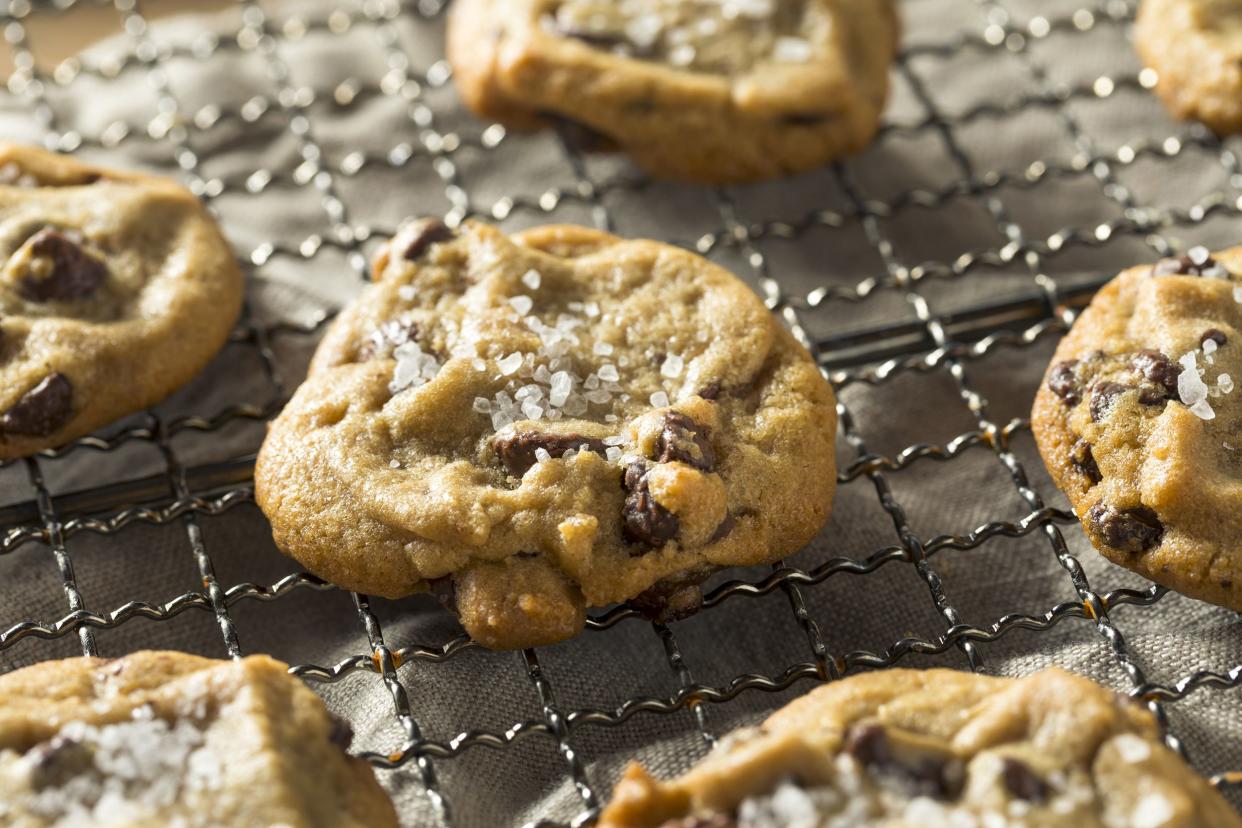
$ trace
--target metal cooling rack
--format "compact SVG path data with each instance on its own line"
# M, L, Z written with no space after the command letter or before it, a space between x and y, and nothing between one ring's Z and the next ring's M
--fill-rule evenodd
M398 668L403 664L430 671L475 646L461 635L439 644L388 641L367 595L350 596L370 649L332 664L299 663L291 671L314 684L370 672L388 691L404 743L392 754L364 753L373 764L415 776L441 825L454 825L454 792L442 786L436 768L482 746L504 754L528 739L552 739L582 807L568 823L540 819L535 826L590 824L607 792L576 748L582 727L622 728L644 715L692 711L705 744L713 741L704 710L744 694L771 692L937 654L958 652L971 669L980 669L985 646L1021 630L1037 633L1072 624L1092 625L1131 685L1130 691L1166 723L1165 708L1195 694L1242 685L1242 665L1221 671L1198 670L1166 685L1147 680L1113 614L1122 605L1159 613L1164 588L1095 590L1058 527L1076 523L1072 514L1046 505L1010 444L1030 428L1027 420L993 421L969 374L972 364L1002 349L1023 350L1062 334L1108 271L1066 286L1047 274L1045 259L1069 249L1097 247L1121 236L1141 239L1160 257L1176 250L1166 231L1242 214L1242 172L1235 152L1205 130L1190 126L1162 140L1132 142L1104 155L1066 103L1151 88L1149 73L1068 85L1056 83L1030 45L1053 35L1079 37L1105 27L1129 26L1134 2L1103 2L1018 21L1002 0L964 0L978 22L939 43L907 46L894 69L926 114L919 122L884 127L878 141L901 135L937 135L955 166L953 182L938 189L913 189L880 202L864 196L850 162L830 168L846 206L813 210L795 221L746 222L729 190L713 191L719 229L682 243L706 255L726 250L747 263L768 304L811 349L839 391L853 385L881 386L900 376L947 374L976 427L943 444L917 443L888 456L869 451L851 408L839 406L843 439L854 456L839 472L840 484L868 480L893 527L893 542L858 558L835 557L805 568L778 564L761 577L725 581L707 592L704 612L725 613L721 606L781 591L806 639L806 656L773 675L744 673L713 687L694 681L672 626L652 624L677 689L662 697L634 697L611 709L566 709L534 649L515 655L542 714L499 731L467 730L444 742L424 737ZM396 28L396 20L432 20L443 13L441 0L361 0L320 18L293 15L278 26L260 3L241 1L241 27L227 36L205 33L190 46L158 43L136 0L113 2L131 46L120 58L67 60L48 73L36 68L26 24L33 15L66 13L93 0L57 0L49 5L7 0L3 31L16 68L4 94L27 105L51 148L67 152L145 142L168 153L170 165L208 205L227 192L258 198L274 187L306 188L318 195L323 217L297 245L270 240L249 251L247 266L257 271L281 259L310 260L333 248L365 278L364 244L395 229L354 223L337 184L367 168L428 162L441 181L451 223L473 214L501 221L516 213L551 214L566 204L581 206L602 229L614 226L607 195L650 187L632 174L597 181L571 140L562 139L563 157L575 185L482 205L473 198L456 161L461 149L494 152L508 137L500 126L482 127L476 137L441 129L423 94L448 85L451 72L441 59L419 73ZM314 575L295 573L268 584L220 582L201 524L252 500L252 454L202 465L184 462L172 439L181 435L206 439L235 421L263 421L274 415L298 378L283 376L272 345L284 337L310 343L330 314L326 309L318 324L263 323L248 311L232 342L256 355L268 391L263 400L170 419L153 411L120 429L0 467L24 472L30 496L0 508L0 557L29 544L46 546L58 571L69 611L53 622L23 619L0 631L0 653L23 640L77 637L83 654L96 654L95 631L114 629L140 618L161 622L190 611L212 613L229 655L244 652L231 611L243 602L277 602L296 592L333 590ZM1042 536L1076 596L1037 614L1008 614L983 627L964 624L933 561L940 552L976 549L994 537ZM804 599L807 592L840 573L865 576L890 565L913 567L945 628L936 637L903 636L878 651L831 652ZM202 585L165 603L131 601L110 609L93 605L76 581L71 550L83 532L122 540L139 524L183 526ZM993 520L966 534L921 538L914 532L888 478L918 464L947 464L980 450L992 453L1030 512L1018 521ZM786 291L760 246L769 239L799 240L817 228L860 228L884 267L882 273L851 285L826 285L801 295ZM980 172L961 143L961 129L984 118L1003 118L1040 108L1055 114L1073 151L1068 161L1036 161L1019 172ZM945 212L963 200L984 208L1007 244L963 253L950 261L905 262L897 254L884 221L910 206ZM300 87L283 55L284 44L312 32L341 33L363 27L372 31L391 71L374 81L346 80L330 90ZM1037 92L947 115L918 60L966 54L1008 55L1020 62ZM1039 191L1055 180L1093 180L1122 217L1036 239L1011 218L999 195L1001 188ZM187 112L160 64L170 58L212 62L231 52L259 55L271 81L270 91L234 108L211 105ZM221 123L281 123L298 144L301 162L289 169L262 169L233 178L206 175L196 141ZM62 121L48 91L145 73L159 114L145 126L115 122L93 135ZM1193 149L1223 166L1233 191L1213 191L1188 208L1140 204L1118 180L1117 171L1144 160L1171 161ZM345 112L359 100L385 96L409 101L412 141L379 154L319 144L312 109L323 105ZM109 452L134 441L155 445L164 461L162 473L137 479L110 480L52 497L44 477L47 464L72 453ZM934 280L953 281L978 270L1012 268L1030 275L1028 293L935 315L922 291ZM831 303L863 303L885 292L904 297L914 312L839 336L812 336L806 318ZM591 617L586 637L639 617L634 608L622 605ZM1212 777L1222 788L1242 781L1242 773Z

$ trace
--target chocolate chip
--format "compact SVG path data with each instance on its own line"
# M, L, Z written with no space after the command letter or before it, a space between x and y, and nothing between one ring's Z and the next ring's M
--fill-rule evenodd
M702 606L703 598L700 585L710 574L711 570L704 568L670 575L660 580L631 600L631 604L648 618L660 622L669 622L694 615Z
M348 721L334 713L329 712L331 723L331 727L329 733L329 740L343 751L348 749L352 742L354 735L354 731Z
M108 273L106 264L83 250L76 242L57 230L44 228L32 236L27 242L32 259L42 259L50 261L50 269L37 274L29 271L22 276L19 285L19 293L27 300L38 302L75 300L89 296L106 280Z
M713 401L717 400L722 389L720 381L712 381L698 392L698 396L704 399Z
M1050 371L1047 383L1048 387L1069 406L1076 406L1081 400L1081 384L1078 379L1075 370L1079 364L1079 360L1069 360L1056 364Z
M543 447L552 458L559 458L571 450L581 450L585 444L587 450L602 455L606 453L607 448L602 441L576 434L559 434L531 431L520 431L509 434L495 436L492 441L492 446L511 475L520 477L537 462L536 450Z
M1093 421L1098 421L1104 418L1110 411L1117 397L1126 392L1132 390L1132 386L1125 385L1120 383L1106 381L1094 384L1091 390L1090 413Z
M686 415L675 411L670 411L664 415L663 428L656 441L656 461L662 463L675 461L684 463L702 471L710 471L714 468L716 460L714 451L707 437L707 429Z
M853 727L846 735L843 751L874 773L896 779L913 793L944 799L954 799L960 794L963 782L963 769L960 762L947 753L942 754L918 749L903 749L894 745L883 725L866 724Z
M724 539L732 532L736 525L736 519L732 513L727 513L725 517L717 527L709 539L709 543L714 543Z
M1210 328L1203 333L1200 338L1200 346L1210 340L1216 343L1218 347L1227 344L1227 335L1218 329Z
M1217 263L1211 256L1200 256L1198 261L1190 255L1162 259L1153 266L1152 272L1154 276L1187 275L1204 275L1205 271L1216 269Z
M1157 350L1146 349L1138 351L1130 358L1131 365L1144 378L1165 391L1169 397L1176 397L1178 388L1178 377L1181 372L1181 367L1165 354Z
M61 373L54 373L47 376L18 400L16 404L0 417L0 433L42 437L53 434L71 418L73 393L71 382Z
M1002 780L1005 787L1010 794L1017 799L1038 803L1045 801L1048 794L1048 786L1030 767L1020 760L1010 757L1004 757L1002 761Z
M1157 514L1149 508L1141 506L1133 509L1118 510L1099 502L1089 510L1087 517L1095 531L1099 534L1106 545L1112 548L1132 553L1143 552L1157 545L1163 537L1164 528Z
M1072 447L1070 453L1071 462L1075 468L1093 483L1098 483L1103 479L1093 455L1091 444L1080 438Z
M660 547L677 535L680 527L678 518L655 500L650 494L648 482L649 467L643 462L635 462L627 468L623 481L627 494L622 510L623 532L625 539L632 543L639 543L651 547Z
M400 247L400 257L410 261L418 260L432 244L451 240L456 234L440 219L431 218L417 221L403 227L394 240L394 244Z

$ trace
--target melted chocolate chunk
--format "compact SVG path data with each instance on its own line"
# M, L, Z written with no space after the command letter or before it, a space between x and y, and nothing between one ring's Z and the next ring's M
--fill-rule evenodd
M1152 272L1154 276L1187 275L1203 275L1205 271L1212 270L1217 266L1217 262L1210 256L1201 257L1201 262L1188 255L1163 259L1154 264Z
M1141 506L1133 509L1118 510L1099 502L1088 511L1087 519L1108 547L1132 553L1143 552L1159 544L1163 536L1164 528L1157 514L1149 508Z
M1094 384L1091 391L1090 412L1093 421L1098 421L1104 418L1112 408L1117 397L1126 392L1132 390L1132 386L1107 381Z
M660 547L677 535L680 527L678 518L655 500L650 494L647 476L649 469L645 463L635 462L626 470L623 481L627 494L622 510L623 534L627 541L653 547Z
M942 799L954 799L960 794L963 782L961 763L948 756L910 752L903 756L900 748L895 748L884 727L876 723L854 726L846 735L843 751L873 773L896 778L915 793Z
M781 116L780 121L786 125L795 126L811 127L821 125L834 118L831 113L817 112L803 112L801 113L789 113Z
M675 461L684 463L702 471L710 471L715 467L716 458L706 433L706 429L686 415L675 411L670 411L665 415L663 428L656 442L656 461L662 463Z
M1006 790L1017 799L1031 802L1040 803L1046 800L1048 793L1048 786L1030 767L1020 760L1010 757L1005 757L1002 761L1002 772L1001 777Z
M543 447L552 458L559 458L571 450L578 451L585 445L587 450L601 455L605 454L607 448L602 441L576 434L557 434L529 431L520 431L505 435L498 435L492 439L492 446L511 475L520 477L537 462L536 450Z
M717 527L710 538L708 543L714 543L724 539L732 532L735 527L737 522L733 513L729 512Z
M717 400L722 389L720 381L712 381L698 392L698 396L704 399L713 401Z
M450 240L455 237L455 232L439 219L424 219L402 228L397 237L400 248L399 255L406 260L413 261L421 257L431 245Z
M53 434L72 417L73 387L66 377L58 372L47 376L33 388L25 393L12 408L0 416L0 433L41 437Z
M710 575L710 569L699 569L668 576L660 580L629 602L649 619L660 622L668 622L688 617L701 609L703 600L700 584Z
M348 750L352 742L354 736L354 732L351 725L343 718L333 713L329 712L331 723L331 728L329 734L329 740L343 751Z
M1228 340L1226 334L1215 328L1211 328L1203 332L1200 338L1200 346L1211 339L1218 347L1226 344Z
M1070 360L1056 364L1050 372L1047 383L1048 387L1069 406L1076 406L1081 400L1081 384L1078 379L1075 370L1079 363L1079 360Z
M1090 480L1093 484L1098 483L1102 480L1102 475L1093 456L1091 444L1080 438L1071 449L1070 456L1071 462L1076 469Z
M1182 371L1181 367L1166 355L1158 350L1140 350L1131 357L1131 366L1145 379L1164 391L1168 398L1176 397L1178 392L1178 377Z
M28 272L20 278L19 291L23 298L33 302L70 301L90 296L107 278L108 270L103 262L86 252L74 241L59 231L45 227L27 241L33 259L50 260L50 270L39 274Z

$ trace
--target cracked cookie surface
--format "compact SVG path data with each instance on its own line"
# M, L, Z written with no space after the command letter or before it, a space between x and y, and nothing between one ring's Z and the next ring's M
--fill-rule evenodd
M1136 22L1135 41L1145 64L1156 71L1158 78L1156 90L1174 116L1199 120L1220 134L1242 132L1242 0L1143 0Z
M198 373L225 342L240 310L244 284L231 250L195 196L166 179L108 170L33 148L0 144L0 385L0 459L19 457L68 442L158 401Z
M654 175L708 182L731 182L773 177L813 168L864 147L875 134L888 92L888 69L895 53L898 24L891 0L477 0L458 0L449 12L448 51L458 89L469 106L481 115L520 129L565 122L589 144L621 148Z
M1242 377L1242 247L1215 254L1198 247L1187 255L1129 269L1102 288L1058 347L1035 401L1031 425L1040 451L1054 481L1065 492L1094 546L1110 560L1187 595L1242 611L1242 514L1242 393L1234 391L1234 377Z
M184 826L188 828L289 826L293 828L396 827L394 810L366 762L344 753L353 735L347 724L331 715L318 697L280 663L262 655L224 662L176 652L143 651L118 659L76 658L40 663L0 677L0 823L17 828L68 828L72 826Z
M710 754L687 773L669 782L657 781L637 764L630 765L601 816L598 828L841 828L864 825L876 828L1011 828L1177 826L1184 828L1238 828L1242 821L1220 794L1162 742L1155 718L1137 703L1076 675L1054 668L1017 680L939 669L925 671L896 669L850 677L818 688L773 714L760 727L744 728L724 737Z
M516 648L562 640L582 629L586 608L632 599L656 616L669 617L696 609L700 582L716 568L774 561L806 544L827 520L834 489L835 398L808 354L742 282L723 269L679 248L571 226L536 228L509 237L487 224L467 223L456 234L434 220L407 225L376 257L375 282L334 322L315 355L307 380L272 426L257 461L256 498L272 524L277 545L313 572L346 588L393 598L430 588L455 610L468 633L489 648Z

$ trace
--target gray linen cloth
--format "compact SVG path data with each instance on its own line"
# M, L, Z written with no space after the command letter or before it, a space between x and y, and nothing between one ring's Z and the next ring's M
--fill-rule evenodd
M38 85L15 83L0 100L0 135L10 140L59 143L94 161L172 174L204 191L250 273L250 319L258 326L312 326L359 290L365 254L406 215L475 213L511 228L550 222L602 223L619 233L698 244L772 300L789 300L805 333L821 339L1030 295L1042 279L1068 289L1177 247L1238 241L1238 141L1221 147L1200 130L1173 123L1138 83L1125 2L910 0L902 3L908 56L895 71L888 129L872 149L843 165L785 180L719 190L673 184L612 184L639 178L622 158L569 155L554 134L505 135L462 110L442 61L443 16L430 4L306 2L241 6L215 16L169 20L107 42ZM815 686L806 676L779 692L729 688L743 674L778 677L794 665L844 658L853 672L869 652L904 667L971 666L962 647L927 656L896 641L938 641L950 624L915 565L893 559L865 574L841 569L792 595L780 587L752 597L731 586L709 610L670 628L687 675L672 669L660 630L633 618L535 654L555 714L548 716L524 655L467 648L444 660L408 657L398 672L421 736L442 744L465 732L492 734L451 757L379 772L408 825L494 826L577 819L585 806L549 724L563 725L590 796L602 802L627 761L638 758L659 774L676 774L704 753L709 740ZM1223 672L1242 661L1236 614L1169 593L1153 605L1113 606L1113 642L1080 613L1037 624L1006 624L971 654L984 672L1018 676L1055 663L1124 691L1133 688L1116 648L1152 683L1171 684L1203 668ZM1025 416L1056 337L1052 331L1029 345L986 344L956 366L945 359L843 385L840 396L867 451L889 458L918 443L943 447L957 436ZM1049 539L1039 530L955 547L938 544L929 564L956 621L987 630L1013 612L1037 618L1080 600ZM159 606L202 586L184 522L137 520L112 533L76 532L66 541L85 607L104 616L135 600ZM945 462L924 458L882 475L912 538L963 535L990 521L1017 522L1032 511L993 449L973 444ZM349 595L298 588L272 601L236 600L229 609L243 651L326 668L371 650ZM221 585L272 584L298 569L276 552L259 510L247 502L197 519ZM806 571L837 557L859 560L903 542L870 477L858 473L840 487L832 522L792 563ZM1242 769L1242 713L1235 691L1204 689L1166 707L1172 731L1205 774ZM163 422L281 398L252 342L238 341L197 380L155 410ZM43 544L29 541L0 559L0 626L59 620L69 611L53 557ZM37 464L54 496L164 473L165 459L151 440L133 438L108 453L85 448ZM406 740L389 692L374 671L356 669L338 681L311 683L356 728L355 750L389 754ZM212 614L193 608L160 622L134 616L94 633L101 656L160 646L224 657L225 645ZM459 630L427 597L372 604L388 647L439 647ZM169 442L177 460L191 469L251 454L262 440L262 423L243 417L212 430L181 428ZM1096 593L1148 585L1094 554L1075 524L1061 521L1064 537ZM285 394L299 382L317 337L278 327L268 338ZM0 649L0 670L82 652L76 633L45 639L27 635ZM1008 443L1035 490L1052 507L1067 507L1042 468L1028 430L1018 426ZM684 680L719 690L697 709L624 704L633 698L672 699ZM30 469L20 462L0 469L0 505L31 502ZM763 582L772 570L721 573L711 582ZM837 459L845 470L860 451L840 436ZM934 343L904 340L906 353L927 353ZM799 623L795 602L803 602L814 630ZM1150 232L1105 231L1147 221ZM1221 202L1204 216L1190 208Z

